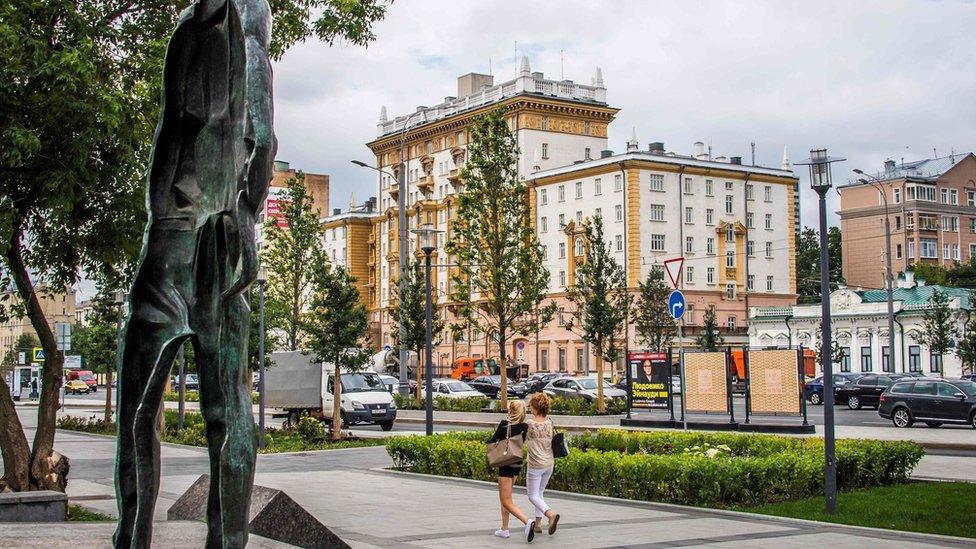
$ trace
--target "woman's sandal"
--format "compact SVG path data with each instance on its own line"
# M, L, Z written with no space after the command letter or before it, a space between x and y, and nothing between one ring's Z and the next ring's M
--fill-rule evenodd
M555 514L549 522L548 533L549 535L553 535L556 531L560 516L559 514Z

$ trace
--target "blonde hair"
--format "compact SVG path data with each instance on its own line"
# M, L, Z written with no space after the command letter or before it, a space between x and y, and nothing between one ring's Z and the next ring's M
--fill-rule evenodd
M533 394L529 402L529 406L533 412L534 415L548 416L551 409L551 398L545 393L540 392Z
M510 425L514 425L524 423L526 415L525 406L521 400L513 400L515 399L509 401L508 406L508 413L507 418Z

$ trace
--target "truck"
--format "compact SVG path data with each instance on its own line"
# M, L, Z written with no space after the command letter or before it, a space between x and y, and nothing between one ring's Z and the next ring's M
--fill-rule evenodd
M276 366L266 369L264 386L266 393L265 406L282 409L286 415L285 426L295 426L303 415L324 421L332 420L333 410L333 396L334 364L315 362L312 356L303 354L299 351L271 353ZM341 393L340 399L342 427L358 424L378 424L385 431L392 431L397 413L397 408L393 398L377 373L367 370L357 371L343 371L340 366Z
M87 384L91 392L97 392L97 381L94 373L90 370L72 369L74 370L67 370L65 374L67 381L78 380L82 381Z

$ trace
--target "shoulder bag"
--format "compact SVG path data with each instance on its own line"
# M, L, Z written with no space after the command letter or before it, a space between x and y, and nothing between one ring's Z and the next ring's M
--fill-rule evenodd
M487 456L490 467L498 467L514 465L521 462L523 457L523 440L521 435L511 436L511 425L509 424L506 429L506 438L496 442L488 443L487 448Z
M559 458L568 456L569 452L569 448L567 442L566 442L564 433L558 431L552 438L552 449L553 457Z

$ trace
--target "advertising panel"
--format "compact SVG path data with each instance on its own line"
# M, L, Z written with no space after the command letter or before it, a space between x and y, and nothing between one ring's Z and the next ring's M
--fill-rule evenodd
M628 363L632 373L631 394L633 407L654 408L668 408L671 391L671 367L668 353L642 352L629 352Z
M748 353L748 363L750 394L750 412L760 414L801 414L799 397L800 387L798 357L797 350L755 350Z
M285 203L290 202L286 188L274 187L270 187L266 202L265 211L267 219L274 219L276 224L280 228L288 228L288 223L282 212L282 207Z
M686 400L686 410L694 412L728 412L728 388L727 379L726 352L694 352L685 354L685 384L682 388L683 396Z

